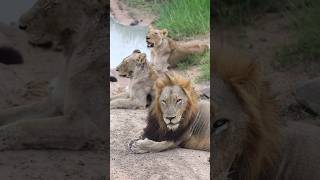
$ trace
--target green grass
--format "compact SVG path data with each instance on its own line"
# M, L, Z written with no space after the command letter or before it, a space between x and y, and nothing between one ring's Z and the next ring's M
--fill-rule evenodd
M169 30L169 36L179 39L186 37L192 37L196 35L209 33L210 29L210 0L172 0L170 1L165 1L160 9L160 13L159 18L155 23L156 27L161 28L165 28Z
M166 28L169 32L169 36L175 39L183 39L193 37L199 35L206 35L210 33L210 0L125 0L125 3L130 6L143 10L149 9L149 13L155 14L158 17L154 24L157 28L162 29ZM209 51L199 55L194 55L190 56L182 63L178 64L178 69L183 70L187 70L191 66L195 65L200 66L201 72L201 76L197 79L200 81L210 80L210 58Z
M210 80L210 53L211 52L207 51L202 54L198 55L193 55L189 56L182 62L177 65L177 68L180 70L186 70L192 66L200 66L201 75L200 76L197 80L198 82Z
M298 4L291 2L291 9L286 12L287 16L292 20L292 28L294 35L296 38L292 43L283 45L276 53L276 58L278 65L283 68L286 68L310 61L320 61L320 12L320 2L317 0L308 0L301 4L301 2Z
M123 0L124 3L130 7L136 8L140 10L142 10L148 13L153 13L158 14L159 12L160 7L164 0Z
M165 1L161 7L159 13L159 17L155 23L155 26L160 29L165 28L169 30L169 36L170 36L176 39L183 39L187 37L193 37L197 35L206 34L210 33L210 0L173 0L169 1ZM182 70L186 70L191 66L200 66L201 75L196 81L203 81L210 80L210 56L208 51L200 55L192 55L187 58L183 63L178 64L178 69Z

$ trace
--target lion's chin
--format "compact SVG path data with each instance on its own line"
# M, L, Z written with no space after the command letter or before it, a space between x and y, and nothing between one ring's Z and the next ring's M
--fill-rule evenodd
M174 131L178 129L179 125L179 123L177 124L167 124L167 128L172 131Z
M147 40L147 47L149 48L153 48L154 47L154 43L148 42Z

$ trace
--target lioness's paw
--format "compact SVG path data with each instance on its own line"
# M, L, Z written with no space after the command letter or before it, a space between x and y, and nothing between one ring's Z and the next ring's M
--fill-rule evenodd
M143 139L133 139L135 140L131 140L128 145L130 151L137 154L148 153L149 151L144 148L144 144L145 140Z

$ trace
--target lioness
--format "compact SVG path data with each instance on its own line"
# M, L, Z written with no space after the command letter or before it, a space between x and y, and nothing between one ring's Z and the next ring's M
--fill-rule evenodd
M153 64L155 64L157 71L167 71L168 68L176 67L177 63L184 59L188 55L196 53L202 53L209 48L208 43L203 41L195 40L186 42L178 41L173 40L168 37L168 30L164 29L160 30L156 29L152 26L150 26L146 37L147 47L151 49L151 60Z
M145 108L149 105L153 95L152 86L153 88L154 82L158 76L151 64L147 63L146 54L142 53L138 50L134 50L132 54L124 59L120 65L116 69L120 76L126 77L131 79L129 86L129 92L125 92L111 98L110 107L112 109L121 108L128 109Z
M32 44L42 44L48 42L55 41L62 45L65 56L65 61L60 74L49 84L49 96L38 103L24 105L8 109L0 110L0 151L6 150L29 149L84 149L101 146L101 142L105 144L106 138L107 119L106 106L106 88L105 83L107 79L106 71L107 63L106 61L108 36L106 23L108 19L107 15L108 3L106 0L95 0L91 1L83 0L38 0L31 9L26 12L20 19L19 23L20 28L27 32L27 36Z
M262 78L258 64L254 61L248 59L240 55L222 51L216 51L213 58L213 64L215 68L213 76L213 106L211 137L211 142L213 154L211 168L211 179L218 180L236 179L243 180L318 180L320 177L320 128L300 122L289 122L285 125L281 125L278 120L274 98L271 96L268 82Z
M164 73L164 77L158 78L155 84L156 97L151 106L149 112L147 119L147 125L141 137L133 140L129 143L129 148L132 152L137 153L157 152L178 147L183 147L185 148L209 151L210 131L210 103L205 101L198 102L198 95L189 81L176 74Z

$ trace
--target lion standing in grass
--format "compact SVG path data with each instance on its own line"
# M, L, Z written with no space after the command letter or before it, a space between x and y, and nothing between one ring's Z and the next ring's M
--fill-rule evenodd
M164 77L158 79L155 84L156 97L151 106L149 112L147 119L147 125L143 133L142 137L136 140L132 140L129 144L129 147L132 152L137 153L158 152L178 147L209 151L210 147L210 103L205 101L198 101L198 95L195 91L190 81L183 78L176 74L165 73Z
M178 41L173 40L168 37L168 31L165 29L160 30L156 29L149 25L149 30L146 37L147 47L151 49L151 60L153 64L155 64L157 71L167 71L168 68L175 68L178 63L189 55L202 53L209 49L209 42L197 40L190 41L186 42Z

